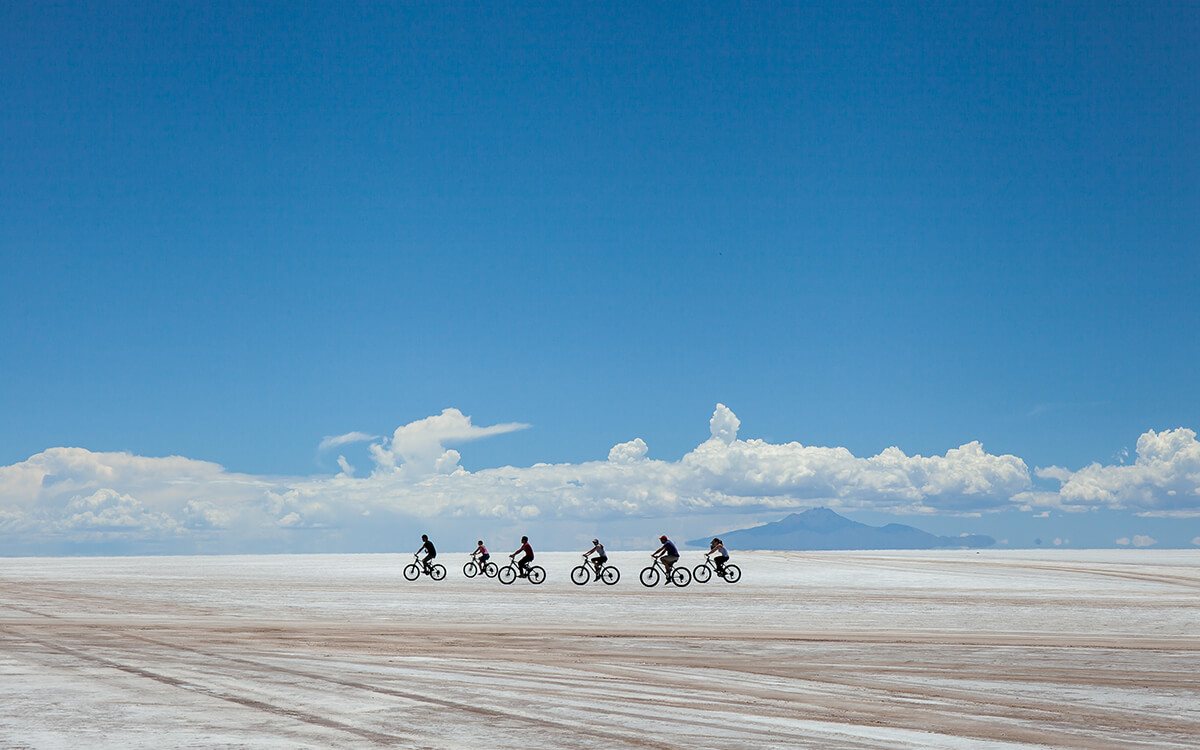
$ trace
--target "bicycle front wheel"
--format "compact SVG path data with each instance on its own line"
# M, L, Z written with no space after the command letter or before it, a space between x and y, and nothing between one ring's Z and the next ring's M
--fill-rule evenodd
M511 584L515 581L517 574L516 568L510 565L499 569L498 576L501 583L507 585Z
M590 577L590 574L585 565L580 565L572 569L570 578L573 583L577 585L583 585L587 583Z
M734 564L726 564L724 567L724 579L730 583L734 583L740 580L741 574L740 568Z
M601 580L608 585L614 585L620 580L620 571L614 567L605 567L601 573Z
M467 562L463 567L463 571L464 575L468 578L472 578L476 576L478 572L478 568L474 562Z
M445 566L440 564L436 564L431 567L430 576L437 581L443 580L446 576L447 572Z
M415 563L411 563L403 569L403 574L406 579L410 581L415 581L420 576L421 570L419 566Z
M533 566L528 569L528 578L532 584L541 584L546 579L546 571L540 566Z
M647 587L652 587L657 585L661 576L656 567L651 566L643 569L640 574L640 580L643 585Z
M707 583L711 577L711 570L708 565L703 563L695 566L693 570L693 576L696 581L700 583Z

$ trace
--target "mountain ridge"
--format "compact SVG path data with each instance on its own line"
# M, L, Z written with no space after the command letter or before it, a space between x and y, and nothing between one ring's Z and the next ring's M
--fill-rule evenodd
M966 535L954 537L938 536L907 525L894 523L881 527L871 526L850 520L827 508L819 507L799 513L792 513L780 520L755 527L716 534L729 546L744 549L779 550L868 550L932 549L961 547L976 548L991 546L996 541L987 535ZM686 545L706 548L709 544L709 538L689 540Z

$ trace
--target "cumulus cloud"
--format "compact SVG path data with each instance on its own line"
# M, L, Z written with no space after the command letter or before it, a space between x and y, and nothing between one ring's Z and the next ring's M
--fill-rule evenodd
M740 422L731 409L718 403L710 420L710 437L677 461L649 459L649 446L639 437L613 446L604 460L466 471L454 446L527 428L519 422L480 427L455 408L402 426L383 439L353 432L321 441L324 448L367 440L374 470L361 478L341 455L336 476L272 477L235 474L216 464L179 457L150 458L122 453L94 453L81 448L53 448L12 466L0 467L0 534L27 539L50 535L119 535L166 539L290 539L352 534L365 528L377 530L404 519L421 524L445 519L481 522L593 524L616 520L764 514L821 505L841 511L867 510L909 514L977 515L982 512L1033 506L1082 509L1079 498L1115 498L1137 509L1195 507L1194 433L1184 430L1143 435L1135 464L1070 471L1051 467L1038 473L1061 481L1062 492L1033 491L1029 468L1016 456L991 454L975 441L933 456L910 455L896 447L862 458L845 449L739 438Z
M640 437L634 440L616 445L609 451L609 461L617 463L631 463L644 458L648 451L648 446Z
M1037 468L1035 473L1039 478L1060 481L1061 487L1056 493L1043 493L1039 499L1046 504L1056 504L1066 509L1088 509L1105 508L1139 511L1149 514L1186 516L1200 512L1200 444L1193 429L1180 428L1160 432L1148 431L1137 440L1135 461L1131 464L1110 465L1106 466L1096 463L1074 472L1060 467Z
M718 440L728 445L732 444L736 438L740 425L740 421L729 408L719 402L710 421L711 439Z
M457 451L445 449L445 445L465 442L528 428L527 424L511 423L482 427L473 425L470 418L457 409L447 408L439 415L422 419L397 428L390 439L371 445L370 454L376 465L376 474L403 470L411 477L451 473L457 469L460 456Z

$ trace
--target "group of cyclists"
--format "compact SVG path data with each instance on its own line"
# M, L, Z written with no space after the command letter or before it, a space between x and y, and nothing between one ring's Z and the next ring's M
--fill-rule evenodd
M661 546L651 554L652 558L661 562L665 569L667 581L672 580L672 570L680 558L677 547L665 534L659 537ZM509 556L510 560L516 563L519 577L527 577L530 563L534 560L534 553L527 536L521 536L521 546ZM730 557L720 538L713 538L709 552L705 554L706 560L710 560L714 563L717 575L724 576L724 567ZM598 580L604 565L609 559L599 538L594 538L590 549L583 553L583 557L592 564ZM436 548L426 534L421 534L422 544L415 554L427 574L431 569L432 562L437 556ZM472 551L471 556L481 570L485 568L491 556L483 540L478 540L476 549Z

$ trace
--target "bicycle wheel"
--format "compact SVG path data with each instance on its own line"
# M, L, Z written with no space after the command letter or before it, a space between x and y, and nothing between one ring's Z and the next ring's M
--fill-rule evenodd
M498 577L501 583L507 585L512 584L515 580L517 576L517 572L514 566L509 565L499 569L498 573Z
M614 567L604 567L601 573L601 580L608 585L614 585L620 580L620 571Z
M693 571L693 578L700 583L706 583L710 580L712 571L707 564L701 563L703 564L696 565Z
M531 566L528 570L528 578L532 584L541 584L546 579L546 573L544 568L540 566Z
M647 587L652 587L658 584L661 575L656 567L652 566L643 569L640 574L640 580L643 585Z
M583 585L587 583L591 576L591 575L586 566L582 564L572 569L570 577L572 582L577 585Z
M724 579L730 583L735 583L740 580L741 574L740 568L734 564L726 564L724 567Z
M434 580L439 581L445 578L447 572L445 566L440 564L434 564L431 568L430 575Z
M676 586L685 587L690 583L692 577L690 572L685 566L680 566L672 568L671 580Z
M410 581L415 581L420 575L421 571L420 567L415 563L411 563L404 568L403 573L405 578Z
M463 565L463 573L468 578L474 578L479 572L477 565L472 560Z
M489 577L494 578L498 575L498 566L493 562L489 562L485 564L484 574Z

